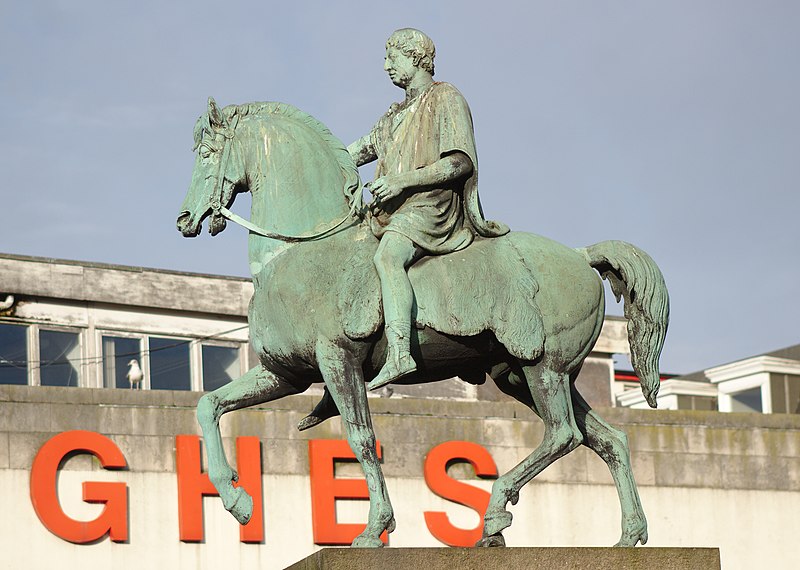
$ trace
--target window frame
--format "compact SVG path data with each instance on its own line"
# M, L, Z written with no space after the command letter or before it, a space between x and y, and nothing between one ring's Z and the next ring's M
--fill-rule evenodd
M107 389L123 389L115 387L113 388L106 388L104 376L105 374L105 360L103 350L103 337L112 337L138 340L139 344L140 367L144 373L144 377L141 386L140 390L149 390L149 350L146 341L148 335L145 333L130 331L125 331L114 329L99 328L95 330L96 335L96 358L94 359L97 363L95 376L95 388Z
M202 346L209 346L236 349L239 366L239 375L246 373L249 368L249 340L223 339L190 336L165 332L153 333L143 330L117 328L113 326L96 327L91 323L87 326L54 323L36 319L5 318L0 318L0 324L24 327L26 343L26 384L19 385L41 386L41 360L40 331L48 331L77 334L79 347L78 388L89 388L106 389L104 381L105 370L105 360L103 354L103 337L130 339L138 340L139 345L140 365L145 375L140 390L151 390L150 338L172 339L189 343L190 392L203 392L203 371Z
M37 340L37 347L38 345L38 334L34 333L31 333L32 323L28 322L6 319L0 319L0 324L4 325L24 327L25 345L25 374L26 380L25 384L0 384L1 385L5 385L28 386L33 385L31 380L32 376L32 368L31 363L34 359L38 361L32 348L32 334L34 334ZM23 368L20 366L14 366L17 368Z
M88 387L88 368L89 360L85 337L88 328L65 325L38 324L29 326L36 329L34 333L28 332L35 337L35 353L38 358L32 359L29 356L29 377L30 385L36 385L41 386L41 367L42 361L41 357L40 334L41 331L68 333L77 334L79 347L78 380L76 388ZM29 338L29 355L33 345ZM30 365L35 361L37 365L35 369Z
M248 365L245 361L247 354L246 349L249 345L249 341L244 342L238 341L225 341L205 339L198 339L197 348L198 391L205 392L203 378L203 368L202 347L205 346L231 348L237 350L237 358L239 366L239 374L235 379L245 374L248 369Z
M770 380L770 376L768 372L762 372L719 383L718 386L719 393L718 400L719 411L728 413L733 412L733 406L732 397L739 393L758 388L761 390L761 397L762 407L761 414L772 414L772 404ZM737 412L740 413L750 413L748 412Z
M147 365L147 369L143 370L145 375L146 389L150 390L150 379L151 375L150 362L150 355L151 351L150 342L151 338L173 340L188 343L189 369L189 390L173 390L180 392L188 391L189 392L198 391L197 387L198 381L198 374L196 371L195 345L199 339L180 335L174 335L157 333L155 334L145 334L146 343ZM203 379L200 378L200 384Z
M27 383L20 385L35 386L41 386L41 354L39 337L40 331L46 331L77 334L79 347L78 380L76 388L90 387L87 338L88 328L74 325L65 325L53 324L47 321L29 320L20 320L4 318L0 320L0 324L24 327L26 336L26 369Z

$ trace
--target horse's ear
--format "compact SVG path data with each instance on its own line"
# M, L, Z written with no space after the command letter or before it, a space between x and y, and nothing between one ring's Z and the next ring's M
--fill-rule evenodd
M224 118L213 97L209 97L208 102L208 116L212 127L220 127L224 126Z

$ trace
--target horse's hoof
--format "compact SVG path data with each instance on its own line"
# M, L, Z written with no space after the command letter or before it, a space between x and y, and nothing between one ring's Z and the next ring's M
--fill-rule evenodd
M481 538L475 545L475 547L505 547L506 545L503 535L501 533L497 533L486 537Z
M501 511L487 512L484 517L484 534L488 536L499 535L501 531L512 525L513 516L509 511L505 510L499 510Z
M232 505L227 509L241 525L246 525L249 521L252 515L253 509L253 499L244 489L240 487L233 488L234 499Z
M615 547L635 547L639 542L643 545L647 544L648 538L648 534L646 530L637 533L625 534L621 537L620 541L613 546Z
M384 543L382 541L379 537L359 535L359 536L355 538L350 547L359 548L380 548L384 547Z
M318 425L324 421L323 419L315 415L312 414L305 417L298 423L297 427L298 431L303 431L311 428Z

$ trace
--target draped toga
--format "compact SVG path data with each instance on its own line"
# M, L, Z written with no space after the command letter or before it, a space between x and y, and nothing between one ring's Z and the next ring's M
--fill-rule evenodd
M374 211L370 223L373 234L380 238L386 231L394 231L407 237L428 254L445 254L463 249L472 242L476 234L485 237L495 237L507 233L510 229L504 224L484 219L477 192L478 167L471 114L465 99L455 87L447 83L436 82L405 107L394 104L370 132L370 140L378 159L375 177L407 172L427 166L450 154L461 151L472 160L473 170L471 176L435 186L424 187L389 200Z

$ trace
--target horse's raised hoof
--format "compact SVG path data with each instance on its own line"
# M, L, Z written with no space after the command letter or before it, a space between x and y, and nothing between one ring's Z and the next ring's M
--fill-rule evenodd
M236 487L232 489L233 499L229 508L225 501L223 501L227 509L241 525L246 525L249 521L253 512L253 499L242 487Z
M297 426L298 431L303 431L311 428L322 423L324 419L312 414L310 414L302 419Z
M503 535L501 533L497 533L492 535L481 538L475 545L475 547L505 547L506 545Z
M339 410L326 387L321 400L317 403L312 412L300 421L297 427L300 432L320 424L330 418L340 415Z

